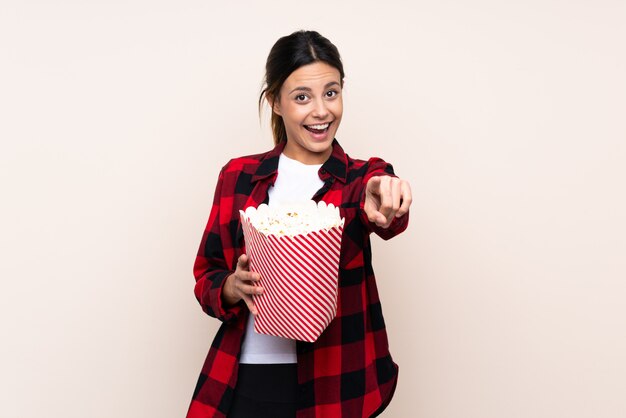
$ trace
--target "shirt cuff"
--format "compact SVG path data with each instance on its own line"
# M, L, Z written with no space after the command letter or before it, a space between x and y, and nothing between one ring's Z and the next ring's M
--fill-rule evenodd
M223 287L227 279L235 271L228 270L223 272L217 273L213 280L213 286L210 292L211 308L216 314L218 318L225 322L229 322L235 319L240 314L243 307L241 302L233 305L228 306L222 298L223 292Z

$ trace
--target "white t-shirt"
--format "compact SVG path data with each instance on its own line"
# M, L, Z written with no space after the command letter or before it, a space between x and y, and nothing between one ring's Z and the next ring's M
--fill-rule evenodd
M322 165L307 165L280 154L278 169L278 175L274 184L268 191L269 205L281 204L311 199L324 183L319 177L318 172ZM295 340L255 333L254 328L254 315L249 315L245 337L243 342L240 363L261 363L265 364L284 363L297 363Z

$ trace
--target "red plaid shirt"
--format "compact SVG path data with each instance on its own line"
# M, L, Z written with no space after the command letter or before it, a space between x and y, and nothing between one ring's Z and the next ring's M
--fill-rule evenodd
M298 418L320 417L345 418L368 417L391 400L397 380L398 368L390 356L386 331L373 270L369 235L373 232L387 240L407 229L409 214L395 219L386 230L369 221L364 211L365 187L370 177L377 175L394 175L392 166L377 157L367 161L350 158L335 139L332 154L319 170L319 175L325 184L313 197L316 202L321 200L339 207L341 216L345 218L340 260L337 316L314 343L296 341L298 363ZM283 142L269 152L230 160L220 171L211 211L194 266L195 295L204 311L223 322L212 343L198 380L186 418L226 417L230 408L238 372L238 361L249 312L242 301L231 307L223 305L221 294L225 279L235 270L238 257L246 251L238 210L268 202L268 189L276 180L279 157L284 147Z

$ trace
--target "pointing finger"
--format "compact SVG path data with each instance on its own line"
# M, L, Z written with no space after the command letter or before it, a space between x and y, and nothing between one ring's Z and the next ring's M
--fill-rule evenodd
M380 183L380 196L381 202L380 206L379 211L386 219L385 220L389 217L393 210L392 206L393 204L393 200L389 176L382 176Z

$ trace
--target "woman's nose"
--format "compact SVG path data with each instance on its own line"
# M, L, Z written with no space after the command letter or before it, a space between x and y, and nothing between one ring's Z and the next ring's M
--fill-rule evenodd
M315 106L313 110L313 116L319 118L324 118L329 114L326 104L323 100L319 100L315 102Z

